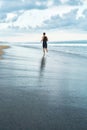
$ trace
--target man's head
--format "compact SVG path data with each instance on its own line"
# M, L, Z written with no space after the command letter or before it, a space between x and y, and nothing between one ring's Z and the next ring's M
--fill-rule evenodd
M45 36L46 34L44 31L43 35Z

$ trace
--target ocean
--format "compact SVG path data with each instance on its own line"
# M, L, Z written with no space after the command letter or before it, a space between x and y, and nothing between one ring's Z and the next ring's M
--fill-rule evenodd
M58 42L48 42L48 46L50 51L62 53L76 55L85 57L87 54L87 41L83 41L85 40L81 41L72 41ZM4 42L0 42L0 45L4 45L17 46L29 48L34 48L35 47L39 49L41 49L41 47L42 47L40 42L17 42L19 43L15 42L16 43L12 42L14 43Z

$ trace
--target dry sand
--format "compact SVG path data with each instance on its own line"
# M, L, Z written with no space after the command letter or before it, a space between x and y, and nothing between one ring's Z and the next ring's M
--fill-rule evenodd
M0 45L0 58L4 52L3 49L6 49L10 47L6 45Z

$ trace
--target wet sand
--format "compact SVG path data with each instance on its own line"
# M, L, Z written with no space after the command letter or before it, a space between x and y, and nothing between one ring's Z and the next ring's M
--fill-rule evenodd
M44 58L42 55L42 51L40 47L35 45L36 46L28 46L17 44L19 45L14 45L9 48L4 50L5 52L1 61L0 59L0 130L86 130L87 128L87 69L85 69L87 66L87 59L83 57L58 52L56 52L60 49L56 47L56 51L53 51L53 47L52 49L49 45L49 52Z

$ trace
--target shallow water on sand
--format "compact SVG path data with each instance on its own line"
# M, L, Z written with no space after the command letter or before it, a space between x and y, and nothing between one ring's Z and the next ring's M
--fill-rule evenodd
M87 128L87 72L87 56L86 58L87 51L87 47L70 47L62 46L64 47L49 45L49 51L44 58L42 55L41 45L35 45L17 44L15 45L11 45L10 49L5 50L5 52L2 58L4 58L0 62L0 130L86 130Z

